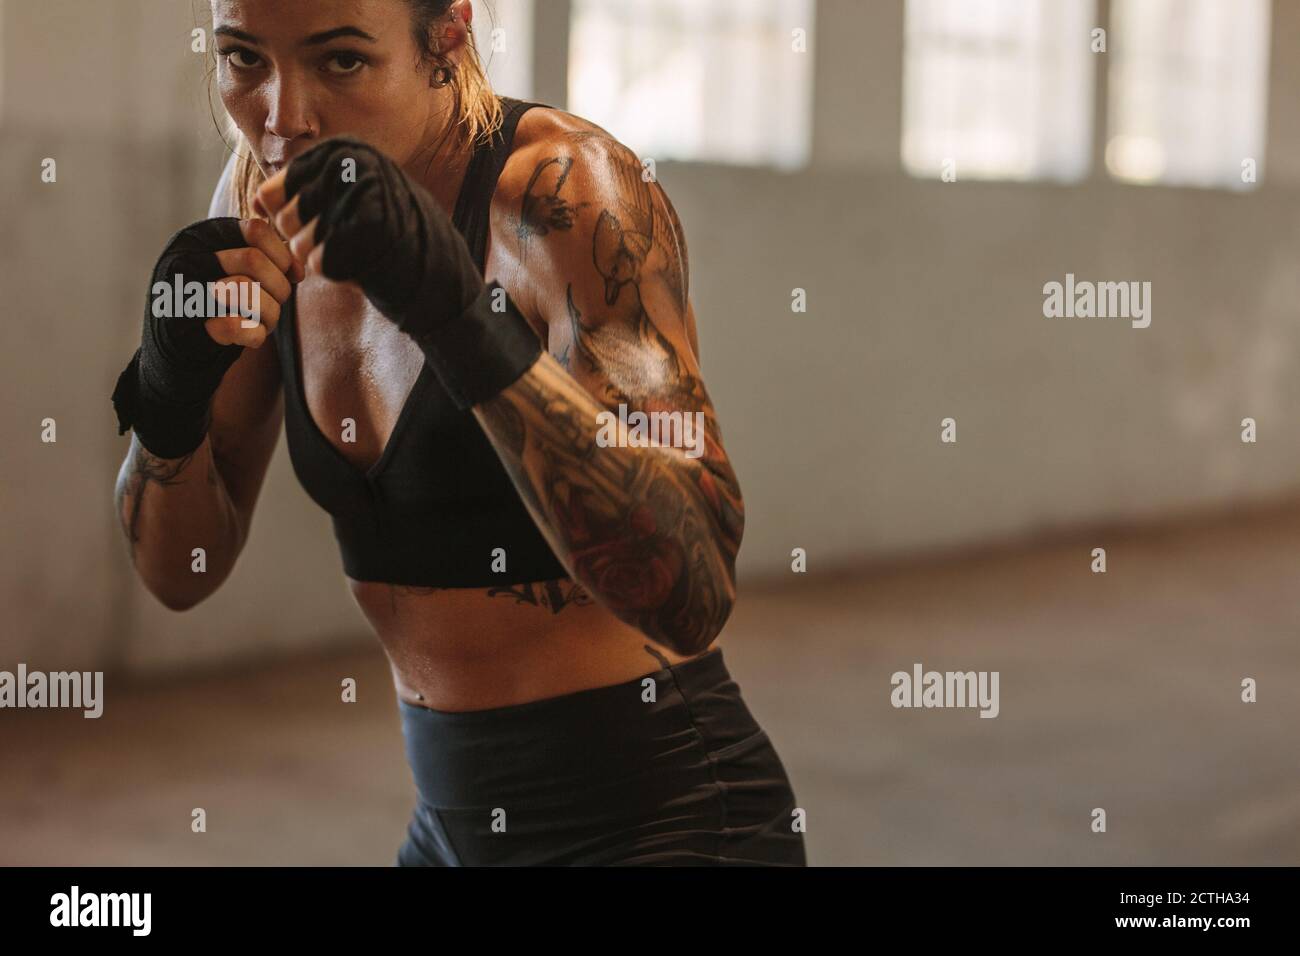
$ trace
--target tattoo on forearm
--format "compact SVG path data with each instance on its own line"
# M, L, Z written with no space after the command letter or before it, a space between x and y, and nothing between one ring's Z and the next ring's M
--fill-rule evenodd
M548 377L530 372L487 404L513 403L525 417L532 458L503 454L503 462L525 498L540 515L539 526L554 551L606 607L654 639L676 649L703 649L720 629L730 609L740 508L712 511L720 500L704 492L714 481L699 465L672 454L645 454L646 449L598 449L589 420L594 402L573 380L557 372Z
M591 236L592 273L581 281L581 288L596 287L598 295L579 308L573 281L565 289L569 322L562 362L549 355L498 396L476 407L479 416L515 485L554 552L592 596L649 637L683 653L705 648L727 617L734 597L734 564L743 532L744 510L738 484L726 456L712 404L701 381L647 311L642 291L647 280L664 281L687 314L685 246L679 223L657 182L650 181L633 153L607 137L582 132L575 139L604 139L602 175L611 178L619 199L580 220ZM646 412L703 413L704 454L692 460L669 449L604 449L595 444L595 411L622 403ZM520 240L575 228L573 205L563 196L573 161L546 160L533 172L520 217ZM580 382L602 382L594 396Z
M136 546L139 541L138 528L146 489L151 483L164 486L180 484L178 477L188 466L195 452L190 453L179 459L161 459L148 452L137 438L133 438L134 453L128 468L124 470L115 488L115 504L120 523L126 535L132 560L136 558Z
M718 519L723 544L738 550L743 524L743 508L736 478L722 449L722 433L702 381L688 371L671 342L661 333L644 306L640 290L640 277L647 252L641 244L627 241L628 233L614 214L607 210L601 212L593 239L593 265L605 283L605 313L588 323L574 302L571 283L565 294L572 339L588 371L606 383L604 401L611 406L622 402L646 412L704 411L705 452L700 460L704 469L695 471L695 481Z
M571 378L555 382L531 373L481 408L490 431L504 439L497 445L525 501L543 518L541 524L556 554L615 611L650 635L674 647L701 648L714 635L729 611L735 562L743 530L743 506L736 478L721 448L721 436L702 382L686 371L670 341L660 333L643 308L638 283L646 250L627 243L616 216L606 210L601 216L593 246L593 264L604 281L606 316L586 323L568 288L568 305L576 356L607 383L607 399L627 401L644 410L704 410L707 438L703 457L692 464L675 455L600 454L595 443L588 396ZM517 417L524 420L525 445L537 450L530 459L519 447ZM493 429L492 422L513 424Z

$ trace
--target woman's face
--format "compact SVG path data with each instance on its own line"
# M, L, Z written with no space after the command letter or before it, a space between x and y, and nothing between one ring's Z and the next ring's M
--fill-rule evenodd
M416 156L436 125L443 100L429 84L429 74L412 33L412 12L406 0L211 0L220 92L224 106L246 138L261 169L269 177L324 138L346 134L370 143L404 166Z

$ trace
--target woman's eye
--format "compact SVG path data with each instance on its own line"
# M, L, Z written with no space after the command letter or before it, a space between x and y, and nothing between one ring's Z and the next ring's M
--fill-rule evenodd
M326 71L336 75L349 75L358 71L365 63L364 59L357 54L340 52L330 56L326 64Z
M220 55L224 56L231 65L238 69L251 69L257 66L260 60L252 51L244 48L234 48L227 50L219 51Z

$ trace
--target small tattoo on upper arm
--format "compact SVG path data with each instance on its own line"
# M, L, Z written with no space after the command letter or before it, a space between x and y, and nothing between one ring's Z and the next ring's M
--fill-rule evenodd
M573 204L560 194L567 180L573 161L570 157L553 157L542 160L534 170L525 190L515 229L522 255L526 257L528 240L535 236L545 236L552 231L568 231L573 227L575 214L588 203Z

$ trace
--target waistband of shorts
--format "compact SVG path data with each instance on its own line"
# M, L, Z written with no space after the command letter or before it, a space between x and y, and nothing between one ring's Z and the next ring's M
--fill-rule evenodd
M470 806L511 800L537 802L560 801L615 780L627 781L668 773L697 758L713 727L720 733L747 732L752 720L725 665L721 648L716 647L698 657L616 684L504 707L460 712L437 711L398 700L407 755L420 798L434 807Z
M653 679L660 687L679 688L687 698L731 680L720 647L715 647L700 656L653 671L621 683L503 707L453 712L416 706L398 697L398 704L403 720L416 721L447 732L471 732L497 727L509 727L589 715L609 719L624 715L641 718L645 711L642 695L647 679Z

